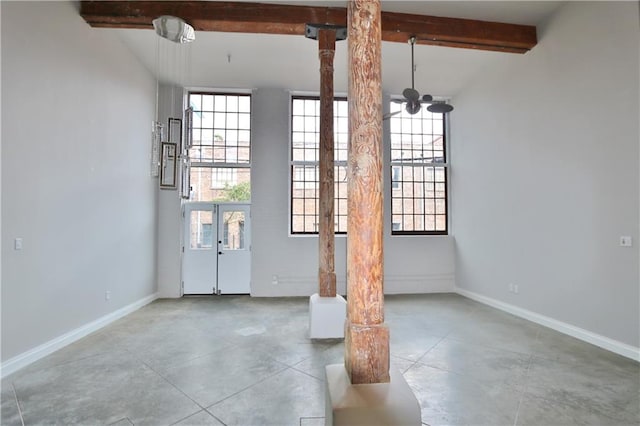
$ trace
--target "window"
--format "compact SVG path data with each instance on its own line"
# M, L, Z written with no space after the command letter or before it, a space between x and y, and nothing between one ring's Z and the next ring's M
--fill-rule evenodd
M230 186L236 185L237 181L237 168L212 168L211 171L212 176L211 179L211 189L223 189Z
M189 152L191 167L190 177L191 181L190 199L194 201L246 201L250 200L251 128L251 98L249 94L230 94L191 92L189 96L189 104L193 109L192 136L192 146Z
M392 181L391 179L392 185L392 189L397 189L401 186L399 185L401 178L400 180L401 167L399 166L392 166Z
M447 185L446 138L444 114L428 112L424 107L416 115L409 115L400 103L391 102L390 113L402 111L390 118L391 184L392 234L447 234Z
M211 211L203 211L200 210L196 211L191 211L190 227L190 248L195 249L212 248L213 242L212 213Z
M202 240L201 247L204 248L211 248L213 245L213 240L212 225L211 223L205 224L203 222L202 227Z
M319 184L318 168L319 154L320 101L318 97L292 96L291 132L291 234L313 234L318 232ZM334 98L334 105L334 195L335 233L346 233L347 227L347 186L346 177L347 173L348 119L347 115L348 107L347 100L343 98Z
M242 211L226 211L223 215L223 246L224 250L240 250L245 249L244 242L244 235L245 213Z

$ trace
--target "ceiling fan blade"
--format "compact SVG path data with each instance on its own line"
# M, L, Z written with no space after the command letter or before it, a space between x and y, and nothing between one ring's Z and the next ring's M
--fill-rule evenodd
M410 101L418 101L420 97L418 91L412 88L405 88L402 93L405 98Z
M403 111L394 111L396 112L387 113L383 115L383 120L387 120L396 115L401 113Z
M395 98L397 99L391 99L391 101L392 103L401 104L407 101L404 99L399 99Z
M413 101L408 101L406 107L406 111L411 115L413 115L420 111L421 107L420 101L416 100L411 100Z
M426 94L422 96L422 102L427 102L427 103L432 101L433 99L432 95Z
M443 102L438 102L432 104L427 107L427 110L433 113L446 113L450 112L454 109L453 106Z

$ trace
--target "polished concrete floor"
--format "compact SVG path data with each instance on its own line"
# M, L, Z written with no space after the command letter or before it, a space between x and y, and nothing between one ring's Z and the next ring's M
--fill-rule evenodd
M342 342L312 342L307 339L308 298L261 299L222 296L158 301L4 379L2 383L2 425L72 424L159 425L324 425L324 365L342 362ZM420 296L392 296L386 298L386 321L391 331L392 368L401 370L421 404L423 424L433 425L640 425L640 364L456 295L424 295Z

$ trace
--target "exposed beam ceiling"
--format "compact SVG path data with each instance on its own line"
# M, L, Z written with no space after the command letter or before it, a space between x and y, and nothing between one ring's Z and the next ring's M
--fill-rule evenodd
M239 2L195 1L81 1L80 15L92 26L106 28L131 28L152 29L152 19L162 15L178 16L193 26L196 31L207 31L299 35L304 36L305 23L346 25L346 8L332 7L300 6ZM382 40L406 43L411 35L416 35L419 44L424 44L516 53L525 53L537 44L536 28L532 26L474 20L388 12L382 11Z

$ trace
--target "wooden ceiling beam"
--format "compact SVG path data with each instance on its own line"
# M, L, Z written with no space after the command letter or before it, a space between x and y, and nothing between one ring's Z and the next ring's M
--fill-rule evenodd
M297 35L304 35L306 23L316 23L346 26L346 9L334 7L300 6L273 4L237 2L199 1L81 1L80 15L93 27L152 29L152 20L161 15L178 16L193 26L196 31L207 31ZM537 44L536 28L531 26L474 20L388 12L382 11L382 41L406 43L411 35L416 36L418 44L423 44L517 53L525 53Z

